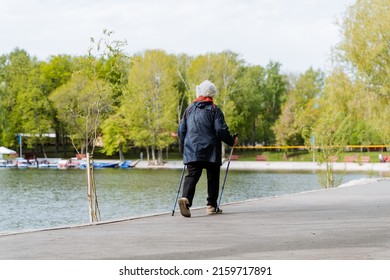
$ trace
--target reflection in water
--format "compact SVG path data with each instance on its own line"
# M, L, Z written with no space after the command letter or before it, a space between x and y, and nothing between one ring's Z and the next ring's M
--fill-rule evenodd
M15 231L89 223L85 170L58 170L30 169L22 170L1 168L0 173L0 233ZM102 221L124 218L134 216L152 214L171 211L177 191L181 170L175 170L101 169L95 171L98 198ZM318 178L314 173L270 172L229 171L221 204L231 202L294 193L311 190L320 189ZM206 206L206 178L205 173L199 182L192 207ZM343 176L343 182L358 178L369 177L364 174L348 174ZM221 182L225 172L221 171Z

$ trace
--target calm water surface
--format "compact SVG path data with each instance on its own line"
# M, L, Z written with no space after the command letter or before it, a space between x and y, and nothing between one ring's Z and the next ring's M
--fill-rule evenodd
M3 233L87 223L89 222L88 200L86 193L86 179L85 170L29 169L23 170L0 168L0 234ZM171 212L176 195L181 170L100 169L95 171L98 199L102 221L124 218L134 216L165 212ZM222 200L222 203L294 193L311 190L321 189L317 176L313 173L279 172L257 172L229 171ZM199 182L194 200L193 207L206 206L206 182L204 174ZM343 183L354 179L370 177L366 174L347 174L342 177ZM221 182L225 172L221 171Z

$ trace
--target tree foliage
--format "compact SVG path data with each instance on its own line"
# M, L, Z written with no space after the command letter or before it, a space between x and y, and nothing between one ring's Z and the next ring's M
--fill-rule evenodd
M234 85L231 93L235 108L232 112L232 116L230 121L231 131L238 131L242 143L253 144L259 141L258 124L257 119L261 112L261 104L262 86L265 75L265 69L260 66L250 66L246 67L240 67L237 79Z
M346 15L341 25L343 38L339 46L342 58L353 66L356 70L359 78L363 79L369 87L373 89L376 93L390 97L390 15L390 2L387 0L356 0L356 3L348 8Z
M57 110L59 119L64 123L71 138L75 146L75 148L83 152L85 147L87 150L89 145L95 145L90 141L96 141L101 123L108 115L112 107L111 90L108 84L100 80L90 80L81 75L75 75L69 82L56 90L50 97Z
M300 75L287 94L286 101L282 107L280 116L275 124L274 129L276 135L277 143L284 145L301 145L305 144L305 140L309 139L311 135L311 128L317 117L317 114L315 110L318 105L318 98L321 96L323 87L323 73L319 70L316 71L311 68L304 73Z
M166 54L164 51L156 50L152 50L144 53L133 58L133 64L129 74L129 78L128 91L124 97L120 111L125 116L125 120L129 131L129 138L138 146L152 148L152 156L154 163L156 160L155 151L156 147L160 151L158 161L162 162L162 149L167 147L175 141L170 134L176 130L177 125L176 118L179 96L177 88L178 80L176 62L174 56Z
M46 61L39 61L23 50L17 49L0 57L0 144L15 148L17 133L31 134L26 143L31 148L44 147L45 140L42 134L55 131L57 135L57 143L71 135L78 149L96 145L89 140L103 137L103 151L109 155L117 153L121 154L134 146L146 148L151 151L153 160L162 162L162 150L176 144L178 140L171 136L176 129L184 109L195 99L195 86L207 79L216 84L219 94L213 101L222 108L231 131L239 132L241 144L264 144L311 145L312 138L319 147L348 144L388 144L390 140L390 90L389 86L390 48L390 31L389 2L385 0L357 0L347 10L340 26L342 38L334 54L336 65L326 74L320 70L309 69L296 77L283 74L281 63L271 61L268 65L247 65L236 53L229 51L191 56L185 54L173 55L161 50L149 50L130 56L123 51L126 41L112 40L112 33L105 30L100 40L91 39L92 45L87 55L78 57L64 55L52 56ZM158 160L154 155L156 149L159 153Z

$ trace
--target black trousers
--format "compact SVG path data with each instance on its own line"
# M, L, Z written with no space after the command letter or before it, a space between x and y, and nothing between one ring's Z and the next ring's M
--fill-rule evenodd
M217 203L219 192L220 170L220 165L215 163L207 162L193 162L187 164L188 174L185 178L184 183L182 197L186 197L189 201L191 208L194 197L197 184L202 174L203 169L206 169L207 173L207 189L208 191L207 204L217 208Z

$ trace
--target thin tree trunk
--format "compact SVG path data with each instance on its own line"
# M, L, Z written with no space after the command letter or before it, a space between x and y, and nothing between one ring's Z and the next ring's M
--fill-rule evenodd
M163 165L163 150L164 149L160 148L158 150L158 160L157 164L159 165Z
M119 159L120 161L124 161L125 159L124 155L121 148L120 150L119 148Z
M156 163L155 148L155 146L153 145L151 146L152 160L152 164L155 165Z
M150 161L150 157L149 146L147 146L146 148L147 158L148 163Z

